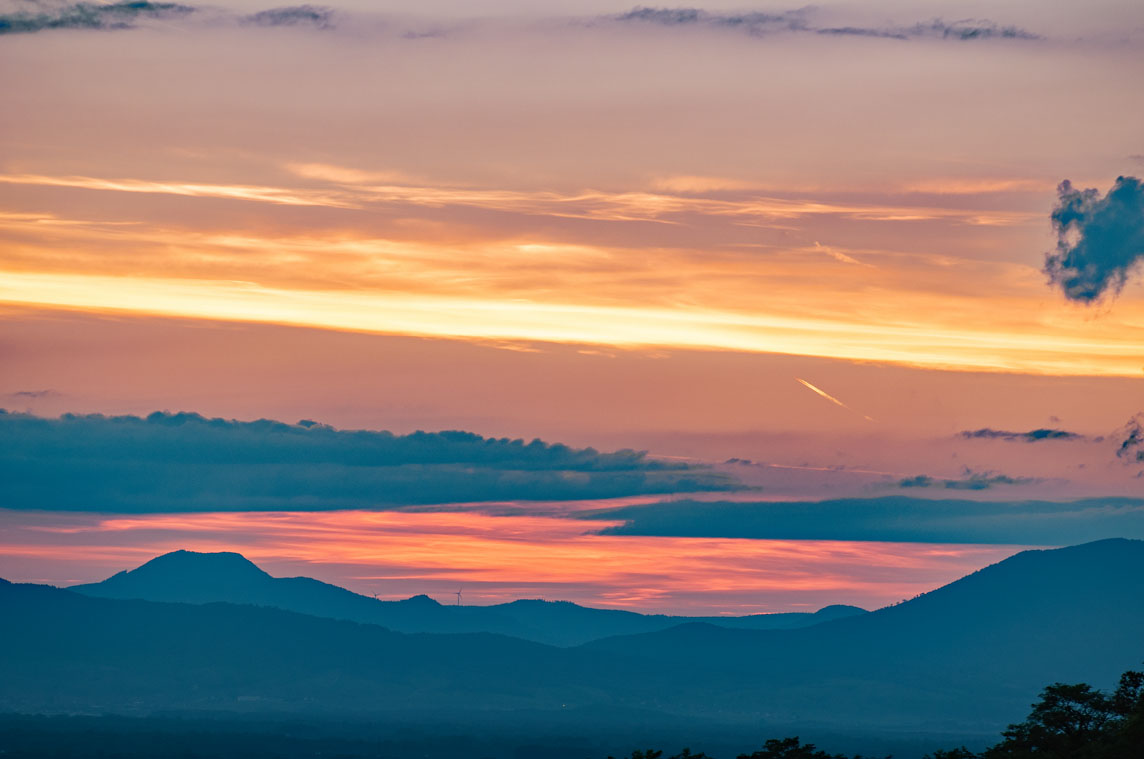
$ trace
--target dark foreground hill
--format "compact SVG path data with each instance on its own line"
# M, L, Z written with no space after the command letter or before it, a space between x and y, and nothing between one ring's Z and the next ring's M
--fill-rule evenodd
M0 584L0 711L146 714L167 711L365 715L428 714L441 722L483 714L525 722L576 713L590 730L595 721L636 715L668 723L681 717L780 734L788 726L891 731L992 733L1022 716L1044 683L1057 680L1109 685L1120 672L1144 661L1144 597L1137 578L1144 576L1144 541L1109 540L1066 549L1025 552L917 599L873 613L794 630L735 630L692 623L657 633L618 637L567 650L490 634L441 635L396 633L371 625L313 617L275 609L227 604L196 605L103 599L45 586Z
M840 605L826 607L816 613L761 614L737 617L680 617L588 608L566 602L523 600L491 606L445 606L423 595L397 602L381 601L306 577L274 578L237 553L203 553L176 551L156 558L135 569L119 573L99 583L73 586L70 590L96 597L191 603L228 602L272 607L312 615L381 625L397 632L466 633L491 632L554 645L571 646L606 637L651 632L690 622L703 622L742 629L780 629L800 627L865 612L857 607Z

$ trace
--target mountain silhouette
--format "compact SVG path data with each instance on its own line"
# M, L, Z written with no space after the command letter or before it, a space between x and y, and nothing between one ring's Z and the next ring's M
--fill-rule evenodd
M1025 551L909 601L869 613L794 631L740 631L695 624L656 633L607 639L587 644L585 648L669 663L686 650L691 663L710 671L733 670L765 678L771 686L798 688L801 682L834 683L836 688L869 687L916 690L914 698L941 701L947 692L966 686L966 701L1017 700L1017 694L1035 692L1039 683L1084 681L1110 685L1121 671L1144 662L1144 591L1139 578L1144 576L1144 540L1109 539L1067 548ZM804 700L793 694L784 706L787 719L809 718L825 704L822 695L810 690ZM860 703L847 704L837 701L838 717L851 707L857 719L867 709ZM976 686L988 682L990 694L974 693Z
M659 714L665 725L688 719L742 726L818 725L832 729L988 733L1022 717L1045 682L1082 681L1107 687L1118 673L1144 660L1144 596L1138 584L1144 573L1144 541L1110 540L1070 548L1024 552L918 598L874 612L789 630L742 630L692 622L657 632L609 638L569 649L492 634L404 634L365 624L234 603L187 604L101 598L47 586L0 583L0 711L144 714L191 711L325 715L431 714L443 723L462 715L509 715L518 722L568 714ZM253 579L256 571L233 555L217 561Z
M854 606L830 605L815 613L760 614L737 617L681 617L589 608L566 602L523 600L488 606L443 605L423 595L400 601L382 601L307 577L274 578L238 553L200 553L182 550L159 556L133 570L120 572L102 582L73 586L69 590L97 597L201 604L221 602L266 606L318 616L382 625L394 631L413 633L496 633L559 646L571 646L606 637L657 631L690 622L705 622L721 626L748 629L778 629L799 627L866 612Z

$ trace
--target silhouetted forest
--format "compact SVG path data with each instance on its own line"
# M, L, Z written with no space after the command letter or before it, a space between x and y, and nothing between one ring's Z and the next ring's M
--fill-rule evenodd
M526 756L560 757L591 756L586 745L545 745L538 735L534 745L516 746L504 753L503 747L480 744L460 735L427 737L408 731L382 736L333 724L320 728L262 722L226 723L218 727L174 718L149 718L0 715L0 754L6 759L30 757L129 759L158 756L198 759L253 757L296 759L303 757L335 756L347 759L406 759L410 757L447 756L470 759L505 756L521 759ZM1053 684L1044 689L1025 721L1008 726L998 743L977 754L963 747L933 751L923 759L1141 759L1144 755L1144 671L1125 671L1116 689L1108 693L1085 684ZM830 753L796 737L767 740L759 750L738 754L737 759L868 759L859 754ZM670 756L660 749L636 749L620 759L717 759L706 753L686 748Z
M1121 676L1118 687L1110 694L1085 684L1053 684L1044 689L1025 721L1009 726L1002 734L1002 741L978 754L963 747L934 751L923 759L1138 759L1144 756L1144 672L1128 671ZM767 740L762 749L749 754L739 754L736 759L851 759L843 754L831 754L795 737ZM687 748L667 758L661 750L636 750L623 759L715 759L703 752L695 753ZM854 755L852 759L864 759L861 755Z

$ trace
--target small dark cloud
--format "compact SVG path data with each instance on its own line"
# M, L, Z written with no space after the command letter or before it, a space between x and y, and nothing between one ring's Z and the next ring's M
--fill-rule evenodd
M917 24L908 30L907 35L913 37L932 37L965 41L988 39L1009 39L1038 40L1041 36L1015 26L1001 26L989 20L968 19L951 22L946 22L941 19L935 19L929 22Z
M385 431L341 430L306 419L294 425L268 420L249 422L208 418L192 413L157 413L147 416L67 415L54 419L0 411L0 506L5 508L124 512L380 509L420 505L494 501L573 500L647 494L741 489L733 478L706 467L650 459L644 452L625 450L607 453L532 440L489 438L463 431L425 432L397 435Z
M1115 295L1119 293L1144 257L1144 187L1138 178L1121 176L1103 198L1095 187L1079 191L1066 179L1058 188L1059 200L1051 215L1052 225L1058 237L1056 251L1046 254L1044 269L1052 285L1058 285L1069 300L1087 303L1098 301L1110 291Z
M35 11L22 11L0 15L0 34L32 33L56 29L115 30L133 28L136 19L164 19L188 15L196 10L190 6L174 3L152 2L144 0L104 4L92 3L82 3L50 8L34 2Z
M858 36L867 37L888 38L904 40L909 39L909 36L904 32L886 29L882 29L848 26L842 27L831 27L816 29L817 34L844 36Z
M1035 442L1047 440L1081 440L1086 439L1083 435L1065 430L1049 428L1040 428L1025 432L1020 432L983 428L976 430L970 430L959 432L960 437L967 439L991 439L1022 442Z
M52 389L43 389L41 390L24 390L8 393L6 396L12 399L33 400L60 396L59 392Z
M1144 463L1144 412L1134 416L1119 432L1118 436L1121 440L1117 448L1116 456L1121 459L1138 463Z
M436 39L445 38L449 33L444 29L436 28L438 29L416 30L410 30L402 33L401 38L409 40Z
M310 5L300 5L264 10L242 18L242 22L248 24L267 27L298 26L308 26L319 29L329 29L333 27L333 12L330 8Z
M669 8L637 7L628 12L608 17L612 21L627 23L637 22L665 26L683 26L739 29L755 35L782 31L805 32L825 35L885 38L902 40L927 38L960 40L1010 39L1033 40L1040 39L1039 35L1015 26L1002 26L988 20L969 19L950 22L939 19L907 26L864 27L858 26L817 26L811 23L812 9L807 8L777 13L733 13L715 12L692 8Z
M751 32L760 32L772 29L805 29L804 11L797 10L775 14L757 12L741 13L737 14L713 12L692 8L662 8L638 7L628 12L611 17L618 22L641 22L667 26L703 26L736 28Z
M904 40L929 38L934 39L949 39L963 41L993 39L1007 39L1038 40L1041 36L1015 26L1001 26L987 20L965 20L953 22L946 22L940 19L935 19L929 22L916 24L909 27L860 27L850 26L816 29L816 33L825 34L888 38Z
M956 490L986 490L998 485L1014 485L1031 484L1037 482L1036 478L1013 477L992 472L975 472L967 469L961 479L936 478L926 475L919 475L903 479L898 482L898 487L905 488L940 488Z

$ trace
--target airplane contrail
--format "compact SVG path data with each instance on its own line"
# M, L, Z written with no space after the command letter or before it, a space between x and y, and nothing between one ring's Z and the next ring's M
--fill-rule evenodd
M864 418L869 421L874 422L873 418L857 411L835 397L827 393L806 380L796 377L796 381L815 393L833 403Z

